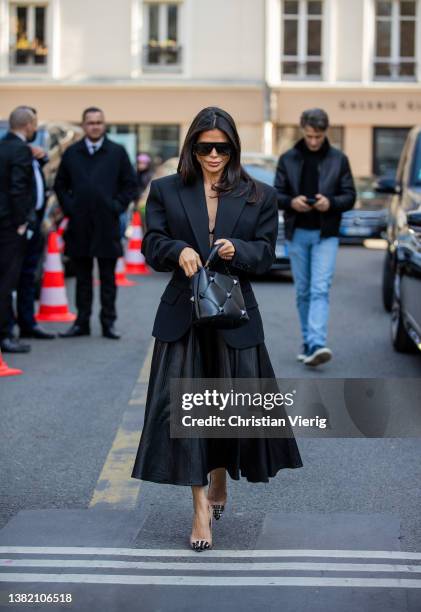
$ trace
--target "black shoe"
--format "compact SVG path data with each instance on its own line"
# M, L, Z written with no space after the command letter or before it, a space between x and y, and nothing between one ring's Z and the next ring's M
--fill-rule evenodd
M68 338L82 336L86 336L90 335L90 328L87 326L82 326L78 324L74 324L65 332L59 333L59 336L64 338Z
M24 330L20 332L20 338L29 338L44 339L48 340L56 338L56 334L48 332L43 329L38 325L35 325L32 329Z
M109 326L103 326L103 330L102 333L103 337L109 338L112 339L119 339L121 338L121 334L116 331L113 325Z
M332 351L328 348L324 346L315 346L310 348L309 352L303 362L306 365L311 366L315 366L323 364L332 359Z
M14 338L5 338L0 341L0 347L2 352L7 353L16 353L14 354L23 353L28 353L32 350L30 345L21 343L18 339Z

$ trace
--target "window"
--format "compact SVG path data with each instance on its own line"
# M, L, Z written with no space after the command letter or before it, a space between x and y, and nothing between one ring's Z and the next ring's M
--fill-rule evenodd
M284 78L293 78L320 79L322 75L322 36L323 2L318 0L283 0L283 36L282 59L282 73Z
M374 148L373 155L373 173L378 176L385 175L394 175L396 171L403 148L410 128L397 128L380 127L374 128L373 141Z
M375 5L375 44L374 77L378 79L391 79L414 80L416 73L416 34L417 0L376 0Z
M179 69L181 62L181 47L179 43L180 17L180 4L158 3L145 3L145 31L144 64L145 68L149 68L164 70Z
M39 4L10 4L10 69L13 71L25 71L29 69L32 71L46 71L48 62L47 31L47 5Z
M296 125L281 125L277 127L277 144L276 148L277 154L281 154L295 145L296 142L302 138L301 128ZM343 138L344 130L342 126L330 126L327 133L327 136L332 146L334 146L342 150L343 148Z

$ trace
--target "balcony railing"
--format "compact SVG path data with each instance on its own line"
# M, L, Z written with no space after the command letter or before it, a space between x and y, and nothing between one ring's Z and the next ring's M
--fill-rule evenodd
M412 58L406 59L402 59L399 61L392 61L379 58L374 58L374 79L379 80L399 80L406 81L404 80L412 81L416 80L417 70L417 62Z
M48 59L48 48L35 43L24 45L18 43L10 48L10 69L13 71L23 71L27 70L36 71L44 71L47 69Z
M182 47L175 44L159 44L151 43L143 47L143 65L145 70L150 71L169 72L174 71L176 72L181 70L182 58Z
M283 56L281 65L282 69L282 75L284 79L296 79L317 80L321 80L323 77L323 62L321 56L309 56L306 60L301 60L294 56Z

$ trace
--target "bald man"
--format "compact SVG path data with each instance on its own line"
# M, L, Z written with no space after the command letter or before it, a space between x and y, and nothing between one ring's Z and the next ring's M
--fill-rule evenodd
M10 294L16 288L26 247L26 236L28 225L33 208L34 175L32 161L32 152L27 143L32 137L36 129L36 115L29 108L19 107L11 113L9 120L10 130L0 142L0 347L3 352L16 353L28 352L31 346L22 344L16 339L10 337L9 321L10 313Z

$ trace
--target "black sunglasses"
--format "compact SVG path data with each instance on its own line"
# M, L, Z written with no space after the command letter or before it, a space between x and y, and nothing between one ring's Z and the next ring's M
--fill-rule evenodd
M193 149L196 154L200 156L206 156L210 154L214 148L219 155L227 156L231 155L232 151L232 145L227 142L199 142L194 145Z

